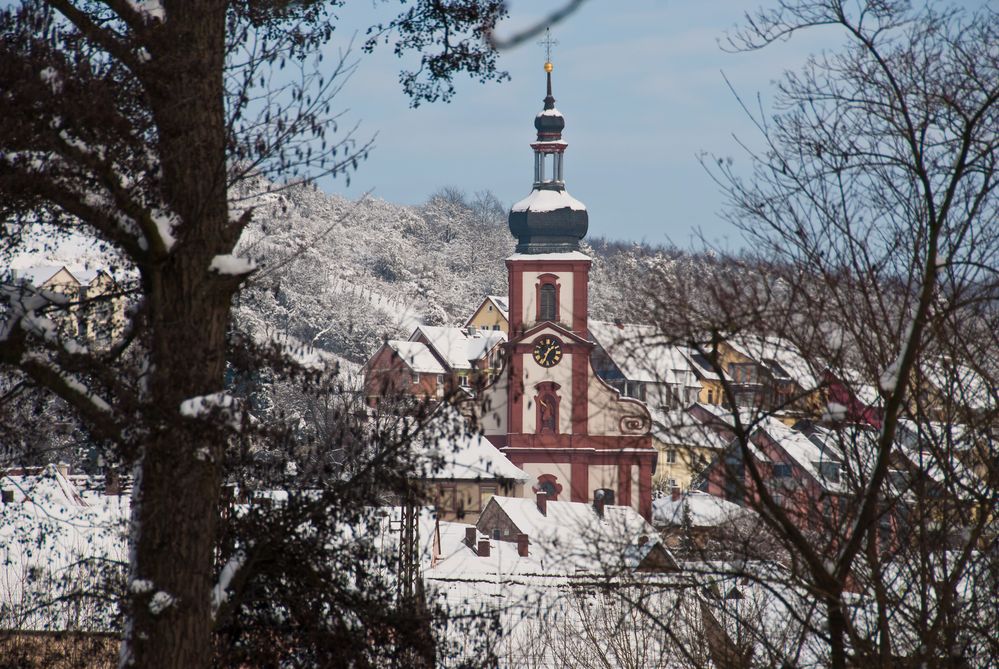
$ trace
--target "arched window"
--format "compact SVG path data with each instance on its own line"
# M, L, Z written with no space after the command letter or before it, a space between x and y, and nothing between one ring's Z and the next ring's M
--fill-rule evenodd
M539 320L555 321L557 319L556 300L556 289L554 284L547 283L540 286L539 297Z

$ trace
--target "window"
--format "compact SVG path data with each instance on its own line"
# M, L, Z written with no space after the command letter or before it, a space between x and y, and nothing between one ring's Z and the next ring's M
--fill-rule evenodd
M556 290L554 285L550 283L546 283L540 287L539 314L539 320L556 321Z
M499 324L495 324L492 326L492 330L497 331L501 330L500 329L500 325Z
M776 478L789 478L791 475L791 467L789 464L777 463L772 464L773 476Z
M713 390L709 389L707 392L707 403L710 404L714 404Z
M467 375L459 375L458 380L459 386L467 388L469 385L469 380Z
M485 509L486 506L491 498L496 495L497 490L495 486L491 486L480 485L480 510Z
M444 383L444 375L442 374L438 374L437 377L437 382L438 386L442 386Z
M414 385L420 383L420 374L418 373L414 373L410 376L412 376L412 382Z
M667 481L668 488L671 490L679 487L678 484L677 480L674 478L668 478Z
M669 464L675 464L677 461L677 451L674 449L669 449L666 453L666 462Z
M492 539L495 540L500 540L501 538L501 532L500 528L493 528L492 531Z
M452 486L441 486L439 490L438 502L437 505L440 512L452 512L456 510L456 489Z

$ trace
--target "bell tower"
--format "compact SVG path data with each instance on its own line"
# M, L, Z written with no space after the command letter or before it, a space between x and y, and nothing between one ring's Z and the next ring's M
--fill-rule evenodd
M545 491L554 500L590 502L598 489L618 503L633 506L647 518L651 518L651 478L656 456L649 432L651 421L645 404L625 397L599 379L590 365L591 342L588 331L588 284L591 259L580 251L580 241L588 230L588 216L585 206L566 192L564 171L567 143L562 136L566 121L556 107L552 89L551 51L545 64L546 94L542 111L535 118L536 140L530 144L534 154L534 178L531 193L511 207L508 226L516 240L515 253L505 260L508 271L510 339L506 346L507 364L504 376L484 391L483 425L487 437L516 464L537 480L524 493L533 497L537 491Z

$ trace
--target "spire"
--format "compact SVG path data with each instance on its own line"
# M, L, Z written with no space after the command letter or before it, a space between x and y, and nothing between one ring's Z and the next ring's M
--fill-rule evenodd
M552 76L551 47L558 43L546 32L546 39L539 43L546 48L546 95L543 109L534 119L538 138L531 145L535 155L534 185L530 195L513 206L508 219L511 231L518 239L517 252L534 254L573 251L579 250L579 241L585 234L588 227L588 216L584 205L566 192L564 182L564 153L568 145L561 137L566 121L555 105L555 99L552 93Z

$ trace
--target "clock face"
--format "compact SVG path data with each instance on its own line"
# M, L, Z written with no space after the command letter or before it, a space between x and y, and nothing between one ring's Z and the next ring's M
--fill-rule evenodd
M563 354L560 341L554 337L546 334L536 341L533 351L533 357L536 363L543 367L547 368L552 367L560 362Z

